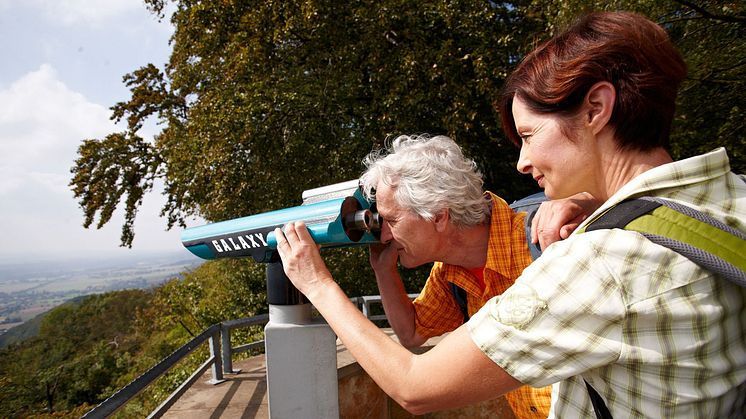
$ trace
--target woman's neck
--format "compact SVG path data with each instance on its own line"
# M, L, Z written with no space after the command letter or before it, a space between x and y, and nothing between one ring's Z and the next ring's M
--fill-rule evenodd
M599 198L606 200L613 195L626 184L636 177L653 168L664 164L671 163L673 160L667 151L662 148L658 148L648 151L627 150L621 151L617 149L615 152L602 154L606 157L602 163L604 184L600 186L604 189L603 193L605 196Z

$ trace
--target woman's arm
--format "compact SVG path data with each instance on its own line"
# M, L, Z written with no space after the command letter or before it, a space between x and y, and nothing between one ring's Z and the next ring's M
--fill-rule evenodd
M286 224L284 231L275 229L279 253L282 259L285 272L293 283L313 304L329 324L358 362L381 388L404 408L415 414L463 406L480 401L492 399L522 385L487 357L472 341L464 325L447 336L441 343L426 353L419 355L413 354L390 338L365 318L333 280L303 222Z

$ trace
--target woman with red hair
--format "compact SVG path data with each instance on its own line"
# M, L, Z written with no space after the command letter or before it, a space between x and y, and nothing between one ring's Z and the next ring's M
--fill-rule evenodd
M362 316L333 281L304 225L286 225L284 235L278 230L278 247L288 276L321 313L363 367L384 391L410 411L419 412L450 408L496 397L521 385L553 385L551 417L578 418L605 414L619 418L743 417L746 406L746 288L735 285L669 249L653 243L639 233L611 228L575 234L548 247L503 295L490 300L478 313L429 352L417 356L396 345ZM591 13L529 54L507 80L500 105L504 131L521 149L517 170L532 176L552 200L585 191L605 202L584 224L623 200L643 196L661 197L698 210L743 233L746 229L746 179L731 172L724 148L675 162L667 151L678 86L686 75L686 64L662 28L640 15L624 12ZM590 393L605 406L593 408Z

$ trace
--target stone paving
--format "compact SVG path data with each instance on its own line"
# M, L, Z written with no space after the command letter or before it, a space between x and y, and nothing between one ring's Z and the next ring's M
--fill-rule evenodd
M211 377L210 370L206 371L175 403L162 417L169 419L269 418L265 359L263 354L232 363L234 370L240 370L240 373L225 375L226 381L215 385L208 382ZM415 418L438 419L463 418L492 418L513 419L514 417L506 401L501 398L460 409L433 413L420 416L411 415L383 393L359 366L344 346L338 340L337 347L337 361L339 382L340 416L346 418L404 419ZM433 338L423 345L425 351L441 338ZM390 329L382 329L394 339L396 339Z

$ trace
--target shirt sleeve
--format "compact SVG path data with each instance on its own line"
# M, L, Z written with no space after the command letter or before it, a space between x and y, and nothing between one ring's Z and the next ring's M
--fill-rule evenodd
M418 297L413 301L415 312L415 322L416 332L421 336L427 338L438 336L456 329L464 323L463 315L455 301L448 282L444 278L445 265L437 261L433 267L426 283Z
M536 261L523 271L523 275L502 295L492 299L469 320L468 326L472 339L483 352L512 376L523 383L538 387L547 385L614 361L620 357L623 320L625 315L625 305L619 282L589 237L600 235L595 232L576 236L553 245Z

